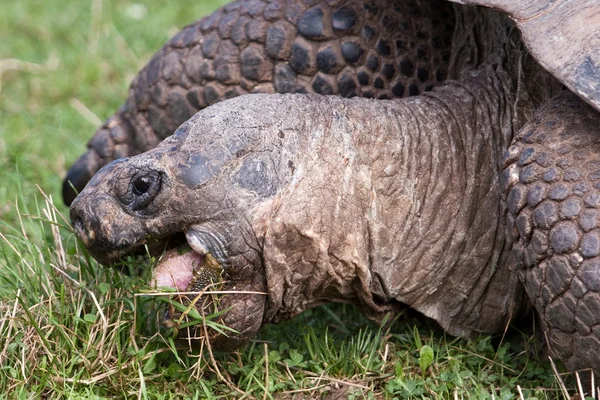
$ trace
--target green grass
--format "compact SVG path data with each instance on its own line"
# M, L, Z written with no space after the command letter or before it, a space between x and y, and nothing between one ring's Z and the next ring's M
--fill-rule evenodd
M156 0L139 3L112 0L70 1L4 1L0 18L0 134L0 392L5 398L135 398L162 399L183 397L198 398L325 398L342 393L349 398L520 398L517 385L521 386L524 398L556 398L562 396L549 363L536 357L536 344L530 335L510 328L506 337L484 337L471 341L447 337L432 324L409 312L382 328L370 323L355 308L341 304L310 310L291 321L266 326L246 348L230 353L214 353L172 340L172 332L158 327L163 301L143 294L150 274L142 262L130 262L131 275L101 267L80 248L62 215L69 215L59 199L61 180L67 168L83 151L98 122L108 117L125 99L129 81L155 50L183 25L219 6L218 1L169 4Z

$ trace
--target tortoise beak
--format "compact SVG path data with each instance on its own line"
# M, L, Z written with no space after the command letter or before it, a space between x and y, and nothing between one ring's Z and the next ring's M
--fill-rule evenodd
M112 199L105 195L85 196L79 195L70 206L70 219L75 233L94 258L103 264L109 264L119 258L123 253L131 248L137 231L129 219L123 218L114 212ZM132 230L128 231L120 228L124 226L133 226Z

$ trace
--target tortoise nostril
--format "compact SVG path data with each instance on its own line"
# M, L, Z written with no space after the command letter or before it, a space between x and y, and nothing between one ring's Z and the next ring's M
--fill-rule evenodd
M83 243L86 247L91 245L95 238L95 231L87 229L82 219L78 216L72 216L71 218L73 227L76 235Z
M86 241L87 239L87 232L85 228L85 225L78 211L77 206L72 206L70 210L70 214L71 224L73 228L75 233L81 240Z
M75 231L78 236L82 237L85 235L85 231L83 222L81 218L77 216L72 219L72 225Z

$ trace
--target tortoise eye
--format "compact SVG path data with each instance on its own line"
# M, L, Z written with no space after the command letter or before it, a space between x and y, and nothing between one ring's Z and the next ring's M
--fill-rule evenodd
M129 191L130 195L129 200L125 202L130 205L131 209L135 211L142 210L152 202L161 189L161 175L158 171L146 169L144 169L131 178Z
M142 176L135 179L133 183L133 193L138 196L140 196L146 193L147 193L151 186L152 182L150 178L146 176Z

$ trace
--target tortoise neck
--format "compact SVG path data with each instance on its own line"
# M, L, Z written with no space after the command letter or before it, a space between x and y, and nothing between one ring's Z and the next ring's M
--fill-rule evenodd
M499 175L502 155L509 146L515 131L513 81L502 67L485 66L476 71L464 73L461 81L449 81L440 89L416 98L410 98L400 102L397 110L400 151L379 158L388 161L376 169L389 172L375 182L378 214L370 223L370 254L371 290L376 298L404 303L434 319L451 334L469 336L477 332L494 332L503 327L518 303L521 293L517 275L509 267L510 254L507 250Z
M485 67L464 77L460 83L452 81L432 93L396 101L379 101L320 97L294 98L302 116L301 129L291 139L299 149L293 161L295 171L286 186L273 200L264 234L264 260L269 292L266 321L292 316L308 308L327 301L359 302L370 316L378 319L400 301L439 321L451 333L467 335L477 331L494 331L504 324L520 295L518 280L505 263L509 256L506 250L499 183L499 162L514 133L512 82L507 73L499 68ZM478 318L482 311L488 312L487 318Z

